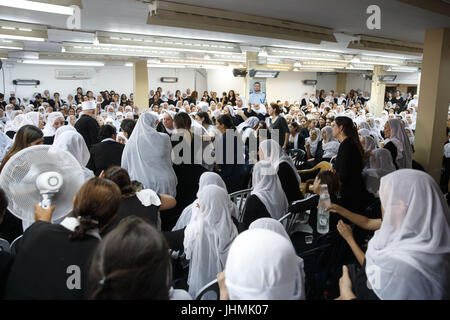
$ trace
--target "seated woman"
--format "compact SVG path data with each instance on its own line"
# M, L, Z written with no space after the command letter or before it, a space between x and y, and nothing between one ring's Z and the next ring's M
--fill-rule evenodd
M288 240L292 243L290 238L286 231L286 230L282 223L274 219L270 218L260 218L252 223L249 227L249 230L256 229L261 229L273 231L282 236ZM300 283L301 289L300 288L301 293L300 300L305 300L305 282L304 263L303 259L297 255L297 261L300 272L301 279Z
M30 226L16 244L16 255L6 284L5 299L38 300L48 299L55 300L79 300L84 298L87 290L87 277L90 257L100 241L100 234L117 212L120 202L120 191L116 184L111 181L95 177L84 184L77 194L73 202L73 211L59 224L50 223L54 206L47 210L36 205L35 214L36 222Z
M71 130L67 130L62 133L58 135L58 138L54 140L52 147L61 149L67 151L73 155L80 164L84 172L84 177L86 181L94 176L94 172L86 167L89 161L90 157L90 153L88 148L82 135L75 131Z
M315 165L321 161L323 154L322 144L321 137L321 132L319 128L314 128L310 130L308 139L306 137L305 147L307 155L307 161L301 166L301 170L313 168Z
M237 237L231 246L225 268L224 272L219 275L220 297L221 300L299 300L304 296L303 278L298 262L297 256L291 242L287 239L273 231L256 228L244 232Z
M392 158L390 153L387 149L382 148L371 151L369 160L370 168L364 169L362 173L366 186L367 190L371 193L376 197L377 197L378 192L380 184L380 179L384 176L396 170L396 169L392 162ZM367 140L370 137L366 137Z
M115 226L119 224L121 220L131 215L139 217L161 230L161 222L159 212L173 208L176 204L176 200L172 196L164 194L158 194L151 189L147 189L137 192L132 188L131 181L127 171L119 166L114 166L107 169L101 176L101 177L115 182L119 187L121 191L121 197L120 206L116 215L111 222L108 227L104 230L103 234L105 234L112 230Z
M185 230L184 245L184 251L189 262L189 273L188 277L189 293L193 298L203 286L216 278L217 273L224 269L227 258L228 251L232 242L237 235L237 230L231 219L231 213L229 205L229 196L225 189L218 186L212 185L198 193L198 205L199 213L193 216Z
M296 123L298 122L292 122L288 125L289 127L290 135L288 145L288 150L293 149L298 149L305 150L305 138L301 133L301 127Z
M384 148L388 149L391 153L393 161L395 167L399 169L408 168L412 168L412 149L410 141L408 135L407 135L403 126L399 120L395 119L390 119L385 123L384 128L384 135L386 139L384 144Z
M261 142L259 148L259 155L260 159L269 161L275 168L285 194L289 203L303 198L300 189L301 180L297 170L290 156L287 155L275 141L271 139L268 139Z
M315 159L315 162L318 163L321 161L325 161L329 162L332 158L336 157L339 149L339 143L337 139L333 137L332 130L331 126L326 126L321 130L322 140L322 151L323 149L322 159Z
M172 276L171 259L166 241L156 229L141 218L130 216L121 221L117 227L102 240L94 253L89 272L88 291L88 298L92 300L175 300L188 300L193 299L183 290L175 290L171 289Z
M206 172L201 175L199 182L198 192L204 191L206 187L213 185L220 187L228 192L225 184L221 177L217 173L211 172ZM176 224L172 230L174 231L179 230L184 228L188 225L192 218L192 216L198 213L198 199L197 199L184 209ZM230 200L229 203L230 210L232 217L237 220L238 219L239 211L235 203Z
M39 128L32 125L25 125L18 130L14 138L14 142L4 157L0 167L0 173L3 169L3 168L9 160L13 156L24 149L35 145L39 145L43 143L43 132ZM5 214L3 222L0 225L0 237L5 239L11 243L13 241L19 236L23 233L22 221L13 215L8 209Z
M55 133L56 131L59 127L64 126L65 122L63 114L60 112L53 112L49 114L47 118L47 122L43 130L44 136L44 144L48 145L52 145L54 140Z
M276 173L276 167L272 166L270 162L266 160L262 160L254 165L252 178L253 188L251 194L247 199L242 221L239 226L239 232L246 230L252 222L260 218L266 217L270 217L277 220L281 218L288 210L289 204L278 177Z
M338 226L338 230L350 246L362 268L357 268L353 274L348 275L348 268L344 268L341 286L341 299L370 299L399 300L450 299L450 280L448 276L450 269L450 241L447 235L450 233L450 212L443 195L435 181L427 174L417 170L408 169L396 171L382 178L379 191L382 208L382 219L368 219L339 209L334 211L347 217L360 225L373 230L378 230L369 242L367 252L364 254L355 242L350 227L342 223Z

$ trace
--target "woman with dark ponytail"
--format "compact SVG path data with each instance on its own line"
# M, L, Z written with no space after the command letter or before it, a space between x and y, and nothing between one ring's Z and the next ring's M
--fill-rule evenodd
M161 230L161 222L159 212L160 211L171 209L176 206L176 200L172 196L165 194L158 194L150 189L145 189L138 192L134 190L128 173L125 169L118 166L112 166L105 171L101 176L116 183L121 191L121 196L120 205L116 215L106 229L101 233L104 235L113 229L123 219L132 215L139 217Z
M341 194L344 207L355 212L363 212L365 208L369 205L369 195L366 190L362 175L362 171L364 167L363 160L363 156L364 152L358 136L357 130L353 123L353 119L343 116L336 118L332 125L332 130L333 136L339 140L340 144L338 152L335 160L334 167L339 177L341 184Z
M121 195L119 187L113 181L95 177L86 182L81 188L73 201L73 211L59 224L50 223L54 207L48 210L36 206L35 213L36 222L30 226L16 244L16 255L6 284L5 299L36 300L79 300L84 298L87 291L87 277L90 259L101 238L100 234L116 214L119 207Z

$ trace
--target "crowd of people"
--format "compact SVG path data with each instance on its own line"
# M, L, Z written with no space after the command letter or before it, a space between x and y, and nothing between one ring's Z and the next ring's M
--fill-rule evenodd
M55 206L45 209L35 204L35 223L25 224L7 209L10 200L0 188L0 237L14 244L14 253L0 252L0 296L6 299L193 299L205 285L217 278L222 299L307 299L311 280L304 274L307 268L298 248L279 220L297 200L317 199L323 185L328 186L331 202L330 232L335 230L346 243L354 263L343 266L334 284L339 290L334 298L341 300L360 299L450 299L450 211L444 195L448 190L450 144L445 144L443 176L440 187L413 159L418 102L417 96L387 93L384 109L379 117L369 112L370 94L356 90L341 94L322 90L311 94L306 93L296 101L279 101L254 105L232 90L218 98L217 92L204 92L201 98L196 90L166 92L160 87L150 91L148 106L135 106L133 94L119 94L112 90L95 93L78 88L63 101L59 93L36 93L32 98L0 95L0 173L15 154L35 145L45 144L72 154L82 167L84 183L74 198L73 209L57 224L52 218ZM230 198L231 193L250 188L251 192L242 211ZM333 170L303 174L301 170L314 168L321 162L332 163ZM81 270L81 278L71 283L69 268L75 266ZM313 185L302 192L300 184L310 178L315 179ZM309 224L315 229L317 210L312 210ZM379 209L369 215L366 209L379 202ZM376 231L367 242L367 231Z

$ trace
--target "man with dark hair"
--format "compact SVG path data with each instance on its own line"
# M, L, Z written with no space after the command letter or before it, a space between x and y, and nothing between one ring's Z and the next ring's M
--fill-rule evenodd
M86 167L93 171L96 176L99 176L102 171L107 169L111 166L120 166L124 145L120 143L116 142L116 128L110 125L103 125L99 131L99 138L102 142L93 145L90 151L91 156L89 161Z
M123 132L125 137L128 139L129 139L133 131L136 124L136 121L132 119L124 119L122 122L120 127L122 132Z

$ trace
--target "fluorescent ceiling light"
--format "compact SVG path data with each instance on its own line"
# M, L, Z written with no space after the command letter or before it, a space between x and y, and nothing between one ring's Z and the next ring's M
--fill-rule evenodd
M48 59L50 60L23 60L22 63L27 64L51 65L60 65L81 66L96 66L100 67L104 66L104 62L92 61L85 61L65 60L52 60Z
M259 70L252 69L249 73L250 77L255 78L277 78L280 72L281 71L269 70Z
M123 65L126 67L133 67L134 65L135 64L131 62L127 62Z
M293 66L296 67L301 67L302 65L302 63L298 62L296 62L296 64L295 62Z
M397 72L417 72L420 70L416 67L400 66L393 66L390 71Z
M36 41L42 42L46 40L47 39L35 37L22 36L16 35L11 35L1 34L0 32L0 38L9 39L19 40Z
M65 6L39 2L26 0L0 0L0 6L4 6L14 8L51 13L66 15L70 16L74 14L74 9L70 7Z

